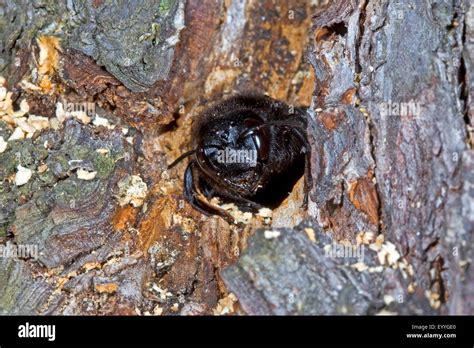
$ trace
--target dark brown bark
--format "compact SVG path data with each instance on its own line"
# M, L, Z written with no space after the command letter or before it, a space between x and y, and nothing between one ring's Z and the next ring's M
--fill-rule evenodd
M349 307L348 313L369 313L373 310L384 310L400 314L472 314L473 270L470 264L473 256L472 237L474 226L472 181L473 177L472 124L469 101L466 97L471 79L469 74L470 48L466 34L469 30L468 4L460 1L439 2L340 1L314 16L314 49L310 57L316 74L315 105L315 122L308 130L313 136L313 172L316 184L312 192L312 198L315 204L313 215L334 240L348 239L354 243L357 233L371 231L394 244L401 256L400 260L413 267L413 273L385 266L383 272L369 274L367 269L355 278L349 266L336 267L314 257L303 258L296 272L304 274L307 267L318 267L305 282L295 276L294 293L299 294L300 307L285 311L281 301L289 288L274 286L285 277L283 270L295 261L284 261L261 265L264 259L275 256L268 248L284 248L284 260L290 260L306 250L296 242L302 237L292 236L273 243L255 236L255 244L224 276L231 290L239 294L245 292L244 287L255 288L258 292L244 298L244 309L252 313L340 313L338 296L309 297L313 292L328 293L337 289L341 297L345 292L365 294L362 308ZM421 108L420 114L384 114L386 103L407 103L412 101ZM363 262L373 265L377 253L369 251ZM341 277L338 284L332 284L330 276L317 278L330 272ZM317 308L324 297L326 301L322 308Z
M153 27L143 8L127 9L96 1L87 5L74 1L67 5L36 6L34 2L16 2L3 5L13 22L5 19L0 67L17 110L22 99L27 99L31 113L54 119L57 101L73 103L93 102L100 117L105 117L116 128L70 120L57 129L49 128L35 134L32 139L13 140L0 156L0 243L36 244L42 253L39 259L0 258L0 313L45 314L200 314L224 313L271 314L474 314L474 283L472 235L474 231L472 107L473 6L460 0L419 2L399 1L340 0L323 7L297 2L188 1L183 8L184 28L171 25L181 16L175 4L162 8ZM292 104L310 107L308 132L312 148L313 184L308 212L302 210L302 180L282 206L274 210L272 223L254 214L247 225L230 225L218 217L206 218L185 203L181 193L184 164L169 172L165 166L189 148L192 122L205 107L227 95L251 92L264 93ZM42 77L38 63L42 37L60 37L59 50L48 40L52 62L57 51L59 62ZM135 197L139 203L123 202L126 187L138 178L146 184L146 197ZM335 243L356 245L364 254L360 257L336 257L327 253ZM97 18L98 13L121 14L131 19L127 30L107 31L111 18ZM19 163L34 173L26 185L17 187L13 181ZM386 104L413 103L421 110L402 115L395 109L386 114ZM6 118L0 125L0 136L8 140L14 129ZM98 172L93 180L78 180L78 169ZM147 66L142 63L151 57L172 65ZM161 51L162 44L179 32L179 41ZM134 49L124 54L123 42L129 42ZM113 35L126 35L122 42L114 42ZM22 13L36 14L32 23ZM33 90L25 81L42 87ZM90 17L102 22L97 28Z

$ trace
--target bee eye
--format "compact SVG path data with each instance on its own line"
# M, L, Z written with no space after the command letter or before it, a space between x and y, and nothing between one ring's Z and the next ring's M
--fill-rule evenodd
M203 146L198 148L196 152L197 161L202 170L209 175L218 175L218 172L212 160L210 159L214 158L219 148L218 146Z
M256 133L252 134L252 138L254 142L257 149L259 159L263 160L261 161L265 161L268 159L270 147L268 133L266 132L266 128L260 128Z
M270 146L270 136L268 131L268 127L264 124L257 120L248 118L244 122L245 126L249 128L249 129L240 135L238 139L242 139L248 136L251 136L257 150L259 159L263 161L267 160L269 156Z

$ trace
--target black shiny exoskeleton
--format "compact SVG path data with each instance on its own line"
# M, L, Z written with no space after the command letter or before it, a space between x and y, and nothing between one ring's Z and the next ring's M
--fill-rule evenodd
M193 156L185 171L184 180L184 197L198 210L208 215L216 214L228 218L229 216L224 210L212 205L199 197L198 191L207 198L218 197L227 202L232 202L244 210L255 211L263 207L275 208L285 199L298 179L305 173L305 197L303 205L307 205L307 193L311 178L309 166L310 150L306 134L307 117L304 109L291 107L284 103L264 96L237 96L223 101L205 111L200 117L193 133L195 149L182 155L168 167L171 168L187 156Z

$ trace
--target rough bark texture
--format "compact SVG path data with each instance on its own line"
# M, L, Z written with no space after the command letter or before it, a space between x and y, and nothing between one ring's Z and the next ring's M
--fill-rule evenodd
M183 166L166 172L166 165L188 148L193 120L210 102L220 100L223 96L250 91L269 95L299 105L309 106L314 82L310 65L304 61L314 9L310 4L259 2L190 1L186 2L163 1L135 6L97 1L87 3L75 1L57 5L39 2L2 4L6 16L2 19L2 72L11 95L13 111L17 112L23 99L27 100L30 112L23 115L28 123L30 114L46 116L52 124L29 139L9 140L6 150L0 154L2 182L0 226L3 245L37 244L41 253L39 259L2 258L0 309L2 313L46 314L206 314L236 312L238 308L235 298L229 294L219 274L220 269L236 261L253 231L266 223L264 218L255 216L246 224L230 225L219 218L205 218L185 203L181 194ZM292 197L274 215L274 221L281 226L295 223L303 219L301 187L300 183ZM58 118L58 101L65 108L87 102L94 104L92 123L81 113L53 128ZM146 183L146 197L136 204L126 201L121 189L131 183L136 175ZM17 187L14 181L19 163L34 173L26 185ZM9 114L2 125L3 139L8 140L16 126ZM91 181L78 179L78 170L98 173ZM44 137L52 139L53 148L43 148ZM19 151L28 152L32 158L15 156ZM180 7L183 11L185 28L181 28ZM109 121L95 122L95 113ZM115 25L117 16L121 25Z
M340 1L314 16L314 51L309 55L316 74L315 103L315 122L307 131L313 135L313 173L317 183L312 192L315 218L336 240L347 239L355 244L357 233L371 231L394 244L400 256L399 262L409 264L407 273L397 264L370 275L370 280L358 279L349 273L340 276L341 269L310 256L308 266L305 258L297 272L306 275L306 268L316 263L322 268L310 273L314 276L312 281L300 282L297 275L293 284L299 308L283 310L282 302L290 288L274 286L284 278L283 272L305 248L299 245L300 236L282 238L278 247L261 238L254 241L264 245L252 247L224 277L232 290L239 294L245 286L258 290L242 302L249 313L337 313L339 298L333 294L320 309L321 300L307 295L339 289L341 296L346 291L352 294L354 287L365 296L358 303L361 307L349 307L348 313L370 313L374 307L383 313L418 314L472 314L473 270L471 264L473 255L472 238L474 226L472 178L472 110L468 98L472 79L469 74L471 36L466 35L469 31L469 4L458 1L397 2L387 1ZM420 106L420 114L399 115L395 112L386 113L385 104L406 103L411 101ZM286 263L268 249L284 247ZM377 254L370 250L364 263L370 266ZM361 273L366 275L371 270L361 266ZM333 278L339 274L339 284L333 284ZM364 287L366 283L373 285L368 292ZM331 270L335 273L319 278ZM275 261L270 264L265 255Z
M474 174L472 88L474 8L467 0L394 1L340 0L325 6L298 1L161 1L138 5L104 1L55 3L38 1L1 3L0 70L12 102L0 104L0 136L7 141L16 128L40 115L48 118L49 126L25 139L10 140L0 156L0 244L37 245L40 252L39 259L0 258L0 313L5 314L380 314L474 314L474 281L472 236L474 231ZM272 219L254 215L246 224L230 225L218 217L206 218L191 208L181 197L183 164L168 172L165 165L188 149L193 120L206 107L225 96L251 92L263 93L308 108L313 181L309 211L302 211L302 180L282 206L274 210ZM58 102L66 106L89 102L95 106L91 121L79 113L58 124ZM385 106L413 102L420 110L403 115ZM342 245L357 247L363 253L352 257L330 254ZM25 186L14 184L20 165L33 172ZM25 98L30 110L19 115L11 113L20 109ZM93 179L80 178L82 172L95 173Z

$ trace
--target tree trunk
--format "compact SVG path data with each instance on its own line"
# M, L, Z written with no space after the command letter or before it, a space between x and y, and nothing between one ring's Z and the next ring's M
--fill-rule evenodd
M80 1L45 5L39 1L2 4L1 68L7 94L0 106L0 134L7 146L2 152L0 139L0 246L36 246L37 257L0 257L0 313L7 314L384 314L473 314L474 281L472 235L474 231L474 168L471 101L474 7L466 1L336 1L324 6L296 1L168 1L122 5L114 2ZM209 104L231 94L264 93L293 105L308 107L313 183L308 212L301 209L303 181L299 182L287 200L269 217L254 215L238 224L230 224L217 217L206 218L186 203L181 193L184 163L169 171L165 166L189 148L192 122Z
M223 275L230 289L236 293L248 313L368 314L373 313L417 314L473 314L474 273L471 264L473 256L472 236L474 232L472 122L470 59L472 51L472 7L460 1L440 2L340 1L314 15L314 42L310 58L316 74L314 123L307 130L313 137L312 162L315 185L312 192L313 206L311 213L318 224L314 228L322 237L312 249L304 244L302 235L285 229L280 241L269 241L257 236L244 256ZM366 249L362 261L322 257L328 244L326 233L334 241L347 240ZM294 270L289 278L287 268ZM288 296L294 300L288 306Z

